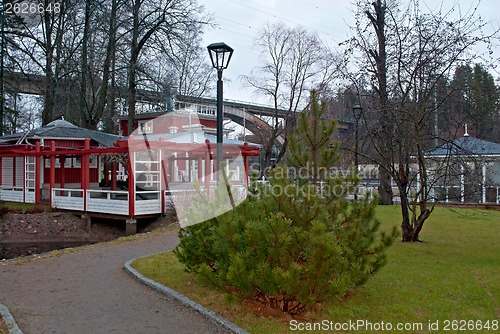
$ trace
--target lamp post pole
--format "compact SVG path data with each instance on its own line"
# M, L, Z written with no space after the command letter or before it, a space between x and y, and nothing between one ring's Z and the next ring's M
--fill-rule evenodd
M222 69L218 69L217 93L217 108L216 125L216 129L217 149L216 164L217 162L216 170L219 170L221 167L221 163L223 159L223 86L222 73ZM219 183L219 173L217 173L217 180Z
M218 79L217 84L217 103L216 126L217 155L216 156L216 171L220 170L223 159L223 87L222 74L224 69L226 69L232 56L233 49L224 43L220 42L218 43L212 43L207 47L213 67L217 70ZM217 181L219 182L220 173L217 173Z
M354 105L353 106L353 113L355 120L355 154L354 159L356 174L357 176L359 173L359 160L358 156L359 144L358 133L359 135L359 122L361 115L362 111L362 107L358 104ZM358 197L358 187L355 188L354 197L355 201L357 201Z

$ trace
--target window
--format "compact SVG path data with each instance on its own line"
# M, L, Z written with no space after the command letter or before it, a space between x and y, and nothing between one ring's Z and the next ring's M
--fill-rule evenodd
M89 158L89 168L97 168L97 165L98 157L94 155L90 155ZM81 157L79 156L73 158L73 167L76 168L81 168Z
M153 133L153 120L149 120L145 121L139 121L138 124L138 132L141 134L149 134Z
M67 157L65 158L64 167L67 168L71 168L73 167L72 163L72 159L71 157ZM44 161L45 168L50 168L50 157L46 157L45 156ZM61 166L59 156L56 156L55 159L55 168L61 168Z
M89 167L92 168L97 168L98 157L95 155L90 155L89 160Z

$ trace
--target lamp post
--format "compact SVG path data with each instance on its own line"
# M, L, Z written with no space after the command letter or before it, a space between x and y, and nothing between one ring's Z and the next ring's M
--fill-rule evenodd
M223 158L223 88L222 73L224 69L226 69L232 56L234 50L229 46L222 42L217 43L213 43L207 46L207 47L213 67L217 70L218 77L217 86L217 108L216 123L217 143L216 168L220 169L220 165Z
M356 104L352 106L354 118L355 120L355 155L354 157L355 161L356 176L359 172L358 148L359 146L358 139L359 121L361 117L363 108L358 104ZM357 193L358 191L357 187L355 188L354 197L355 201L357 201L358 197Z

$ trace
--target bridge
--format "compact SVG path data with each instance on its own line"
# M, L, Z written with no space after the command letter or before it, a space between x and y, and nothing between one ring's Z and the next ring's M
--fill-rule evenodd
M247 103L240 101L228 100L224 100L224 116L230 119L234 122L245 127L260 139L266 139L273 129L262 117L272 117L285 118L289 111L282 109L277 109L267 106ZM20 72L5 72L4 77L5 91L35 95L44 95L46 84L46 77L43 75L19 73ZM181 95L175 95L175 102L179 108L204 109L203 113L206 113L215 115L217 102L215 98L200 97ZM167 110L171 97L165 92L141 89L137 89L137 102L158 105L162 106L162 110ZM336 128L342 132L349 129L350 122L342 121L338 120ZM124 99L128 96L126 88L120 87L117 91L118 97ZM61 86L64 86L64 80L60 80ZM282 142L283 138L278 138L278 142Z

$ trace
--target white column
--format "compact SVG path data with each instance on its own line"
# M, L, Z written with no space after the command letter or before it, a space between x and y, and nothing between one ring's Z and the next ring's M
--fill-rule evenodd
M173 167L174 175L173 180L176 182L180 181L179 180L178 166L178 162L176 158L177 158L177 152L174 152L174 169Z
M417 195L420 189L420 174L417 170L416 179L416 186L415 188L416 190ZM418 198L415 199L418 201Z
M464 174L464 167L462 163L460 166L460 173L461 171L460 178L460 200L463 204L464 200L464 193L465 195L464 188L464 181L465 183Z
M428 173L427 179L427 183L426 185L427 189L424 190L425 194L425 196L429 196L431 197L431 201L434 202L436 201L435 186L436 182L435 181L435 172L433 171L438 170L436 166L437 162L435 162L431 164L432 168L433 169L429 168Z
M483 204L486 203L486 164L483 160L482 162L482 202Z
M211 160L210 163L210 181L214 181L214 164L215 166L214 160Z

